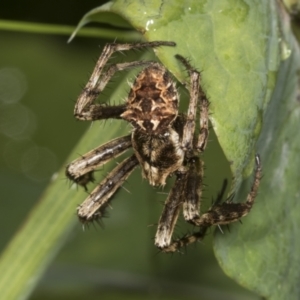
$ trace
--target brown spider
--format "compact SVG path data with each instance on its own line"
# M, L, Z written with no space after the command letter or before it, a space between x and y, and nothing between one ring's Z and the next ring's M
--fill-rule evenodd
M132 147L135 153L127 158L108 174L106 178L100 183L77 209L79 219L84 223L97 220L103 216L104 212L112 197L136 167L140 165L143 177L153 186L164 186L168 177L175 174L176 178L175 183L168 196L160 219L155 237L155 245L164 252L173 252L184 246L203 238L207 228L213 225L227 224L238 220L249 213L251 209L256 196L260 180L261 169L259 157L256 155L256 168L254 182L245 203L233 203L229 201L220 204L216 203L203 215L199 216L203 173L203 164L199 156L205 149L209 133L208 126L208 109L209 103L200 85L200 73L191 66L189 62L180 55L175 56L186 68L190 77L189 91L191 95L187 114L178 113L179 96L174 82L167 70L160 63L151 61L136 61L116 64L105 68L107 61L114 52L150 47L167 46L175 46L174 42L157 41L145 43L125 44L110 43L106 45L87 84L80 95L75 106L74 114L77 119L84 120L97 120L110 118L123 119L129 122L134 126L131 134L110 141L75 160L67 166L66 173L67 177L86 188L86 184L93 180L93 171ZM125 104L114 106L105 106L94 102L116 71L139 66L146 66L136 78L132 86ZM181 207L185 221L199 227L199 231L172 242L172 235ZM200 121L199 132L195 135L197 109L200 113Z

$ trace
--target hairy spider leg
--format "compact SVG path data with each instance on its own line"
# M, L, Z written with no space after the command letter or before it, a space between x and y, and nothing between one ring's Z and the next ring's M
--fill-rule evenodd
M194 142L195 124L195 120L197 112L197 108L199 99L199 89L200 85L199 81L200 77L200 73L191 66L186 59L179 55L174 56L185 66L189 75L190 79L190 84L189 88L190 98L188 109L184 126L183 131L183 135L181 145L185 152L187 157L194 156Z
M201 190L203 175L203 164L199 157L194 157L189 160L188 168L184 168L176 173L176 181L166 201L159 223L155 239L155 245L163 252L175 252L180 248L203 238L205 234L207 227L201 225L198 232L190 235L187 235L175 241L171 241L174 229L178 216L179 210L183 205L183 214L185 219L194 224L193 220L199 218L200 203L201 195Z
M200 210L200 201L202 192L203 170L203 162L200 161L199 156L199 152L202 153L206 147L208 136L208 101L206 96L200 85L200 73L190 65L190 63L183 57L177 54L176 57L186 68L190 78L189 90L190 94L190 100L187 114L183 130L182 147L185 151L185 155L187 162L187 168L188 168L185 188L186 192L183 196L183 215L186 221L193 223L193 219L199 218ZM200 111L200 124L198 142L196 138L195 131L195 122L198 108Z
M186 173L184 171L183 173L177 172L175 182L165 202L163 211L160 217L155 237L155 244L159 249L163 249L169 246L171 242L173 231L178 218L179 212L182 206L182 195L185 184Z
M203 167L203 163L198 156L194 156L188 160L187 168L187 174L186 179L183 196L183 213L184 219L188 222L193 224L193 220L199 218L200 210L200 202L202 194L203 176L204 176Z
M105 87L115 72L122 70L136 67L149 65L152 62L146 61L135 61L127 63L121 63L112 65L104 72L104 67L111 56L114 52L145 48L149 47L153 48L161 46L175 46L175 42L159 41L153 41L155 42L150 42L130 44L124 44L110 43L105 46L87 83L78 98L74 110L74 115L77 119L84 120L95 120L111 118L120 118L120 115L126 110L126 105L106 106L99 104L95 104L94 102L101 92Z
M111 200L112 197L130 175L134 169L138 166L139 162L134 154L128 158L123 161L109 173L107 177L96 187L88 197L82 204L78 206L77 211L78 216L81 222L85 223L93 221L99 219L104 215L105 209Z
M183 214L186 221L193 223L193 220L199 218L200 208L201 191L203 176L203 164L198 155L201 151L194 146L197 142L195 135L195 122L198 106L202 113L202 117L206 119L200 122L200 136L203 141L202 150L203 151L207 142L208 132L208 102L202 88L200 92L200 73L192 67L186 59L179 55L174 56L186 67L190 78L190 84L189 88L190 96L190 100L187 115L179 115L176 123L182 126L181 130L176 130L182 132L181 141L181 146L185 153L185 166L176 172L176 180L175 185L172 189L167 199L160 219L158 225L155 241L156 246L161 249L165 249L169 246L178 215L180 207L183 206ZM202 133L207 131L204 137Z
M171 242L168 246L161 249L161 252L168 253L172 253L177 252L182 248L199 241L203 240L206 235L206 234L208 227L201 226L198 231L191 234L188 234L182 237Z
M206 232L209 227L201 226L199 226L197 232L193 232L192 234L187 234L182 237L172 241L169 246L166 247L160 250L163 252L166 253L172 253L178 251L182 248L199 241L203 240L206 235ZM218 194L217 199L213 202L216 203L220 203L224 197L227 186L227 180L225 179L221 190Z
M195 122L197 111L197 107L199 107L200 113L200 125L197 145L196 150L202 153L205 149L207 144L209 131L209 120L208 116L209 114L208 110L209 106L209 102L203 89L200 83L200 73L192 67L188 61L183 57L179 55L174 56L183 63L187 70L190 76L190 101L187 116L187 122L184 129L184 137L182 141L182 146L191 151L194 145L193 144L195 128Z
M176 55L176 58L181 61L186 68L190 77L190 84L189 88L190 94L190 100L186 120L183 131L182 146L186 151L186 155L188 171L188 174L186 178L185 192L183 202L183 214L186 221L190 222L194 219L199 217L200 211L200 202L202 190L201 191L203 175L203 164L198 157L199 153L204 151L207 142L208 134L208 101L200 85L200 73L192 67L188 61L180 55ZM203 142L202 148L200 152L199 150L198 146L195 150L196 139L195 141L195 123L198 107L200 110L200 131L198 140L201 138ZM206 132L206 135L202 134Z
M260 184L262 169L261 165L261 161L258 153L255 157L256 167L254 175L254 180L250 192L248 193L246 201L243 203L234 203L230 200L223 203L214 205L204 214L198 219L195 219L193 223L197 226L205 226L220 225L229 224L233 222L239 221L242 217L246 216L251 210L253 206L258 190Z
M208 139L209 131L209 117L208 119L209 113L209 102L205 94L200 85L199 99L200 111L200 125L198 137L198 140L196 148L200 153L204 152L205 148L206 148Z
M240 219L248 214L253 206L258 190L261 178L261 171L262 173L261 163L259 155L256 155L255 159L256 163L256 166L254 174L254 180L250 192L249 192L245 203L238 203L226 202L221 204L217 204L211 207L208 212L202 215L199 220L195 220L194 225L199 226L199 230L196 232L185 236L172 242L169 246L164 247L161 251L168 253L172 253L177 251L181 248L201 240L205 237L208 228L214 225L220 225L229 224L240 220ZM223 186L222 191L219 195L215 203L220 203L226 188L227 187Z
M90 151L79 158L70 163L66 168L66 175L69 179L78 184L86 188L86 186L89 182L93 181L93 171L98 168L105 164L113 158L117 157L123 153L131 147L132 148L131 135L127 135L110 141Z

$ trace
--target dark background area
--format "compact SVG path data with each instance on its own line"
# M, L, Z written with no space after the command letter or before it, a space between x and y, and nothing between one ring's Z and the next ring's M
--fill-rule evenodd
M2 0L1 3L1 10L0 14L2 19L22 21L33 22L56 24L72 25L76 26L78 22L82 17L85 13L107 1L97 1L93 0L85 1L76 1L76 6L74 1L68 0L61 1L57 2L40 1L26 1L28 0L20 1L14 1Z

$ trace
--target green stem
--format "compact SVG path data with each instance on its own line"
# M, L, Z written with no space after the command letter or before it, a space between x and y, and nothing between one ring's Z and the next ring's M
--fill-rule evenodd
M13 31L18 32L37 33L42 34L65 35L70 36L76 28L72 26L62 25L56 25L40 23L35 23L15 21L4 20L0 20L0 30ZM82 28L77 34L77 36L88 37L93 37L109 39L115 39L116 36L123 40L130 41L135 41L140 39L140 34L134 30L124 30L109 28L95 28L92 27L88 28Z

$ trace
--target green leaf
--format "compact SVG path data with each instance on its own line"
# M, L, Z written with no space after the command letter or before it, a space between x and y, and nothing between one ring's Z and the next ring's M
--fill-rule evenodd
M94 9L85 14L70 37L68 41L69 42L77 35L81 32L82 28L82 27L91 22L99 22L111 25L115 27L125 28L135 33L137 32L132 30L132 26L123 18L121 17L112 10L112 2L108 2L100 7ZM124 29L122 33L118 35L121 39L125 39L126 41L126 31L125 33ZM135 38L138 39L138 37Z
M263 127L258 143L258 148L262 158L263 166L263 176L256 204L249 216L243 220L243 226L231 226L230 232L223 235L217 232L215 240L215 252L220 263L227 274L244 286L262 295L268 299L299 299L300 295L299 283L300 279L300 272L298 267L300 250L300 242L298 238L300 234L300 202L299 185L300 175L299 170L300 162L299 157L300 141L298 137L300 109L299 96L299 78L300 56L299 47L291 33L291 29L287 26L283 31L282 42L282 53L292 53L290 57L281 63L274 92L263 119ZM245 187L244 191L249 188Z

